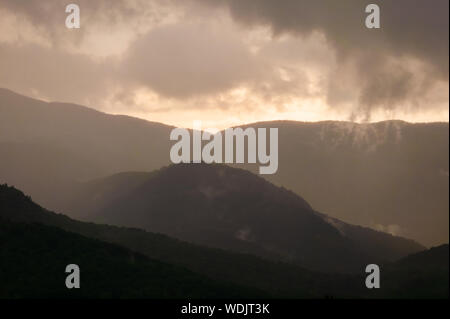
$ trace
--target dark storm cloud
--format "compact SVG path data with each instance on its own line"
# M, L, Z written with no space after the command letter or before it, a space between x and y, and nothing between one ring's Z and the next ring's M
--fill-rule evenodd
M347 0L343 1L325 0L308 1L304 0L286 0L282 1L262 0L197 0L212 5L226 5L235 19L242 24L251 25L261 24L271 26L275 34L286 32L297 34L305 34L315 31L323 31L330 42L343 54L366 48L372 50L387 50L391 53L400 54L412 54L428 61L438 66L442 75L448 78L448 71L449 1L445 0L428 1L424 0L389 0L377 1ZM366 16L365 7L370 3L378 3L381 10L381 30L370 30L365 27L364 22Z
M359 101L368 109L375 106L388 107L408 99L417 87L411 84L413 75L406 70L393 70L393 74L386 72L386 62L389 57L399 57L410 56L425 62L431 69L426 81L431 82L441 80L448 81L449 67L449 0L426 1L422 0L394 0L372 1L350 0L343 1L327 0L308 1L304 0L286 0L282 1L262 0L196 0L209 5L226 7L236 21L245 26L265 25L270 26L275 36L285 33L301 36L316 31L324 33L329 43L334 47L341 62L352 58L359 65L363 60L367 65L360 65L362 84ZM381 10L381 29L367 29L364 24L366 15L365 8L368 3L378 3ZM328 99L332 106L335 102L330 95ZM432 87L428 84L421 89ZM370 61L373 56L377 61ZM340 79L329 79L336 82Z

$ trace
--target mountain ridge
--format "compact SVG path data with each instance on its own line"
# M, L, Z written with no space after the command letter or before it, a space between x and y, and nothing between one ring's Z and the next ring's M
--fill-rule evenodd
M279 128L279 168L276 174L264 177L271 182L286 188L307 199L315 209L348 223L367 227L414 239L428 246L448 242L449 207L448 186L448 123L412 123L393 121L363 124L336 121L308 122L278 121L248 124L242 127L274 126ZM85 115L66 111L67 104L52 104L49 112L48 103L19 95L3 89L0 93L0 152L3 156L0 168L0 178L32 195L38 202L52 210L67 211L64 202L70 198L74 184L127 171L152 171L170 164L169 153L171 145L169 138L172 127L144 120L136 120L130 117L122 118L91 109L85 114L83 105L75 108ZM236 166L255 172L256 165L240 164ZM18 111L17 105L22 105L33 112Z
M129 189L121 183L112 186L106 181L106 186L84 187L85 194L77 200L88 205L82 209L88 212L90 219L97 222L143 228L149 231L164 233L174 237L203 245L227 249L231 247L240 252L253 253L264 256L279 255L290 261L297 261L300 265L315 269L321 269L319 265L328 264L325 260L331 255L340 255L343 264L359 264L355 261L343 261L345 256L367 259L371 253L369 247L378 248L377 260L394 260L412 252L421 250L423 247L413 241L361 228L359 237L357 241L348 236L356 232L354 226L346 224L349 230L347 236L342 236L337 227L324 220L323 214L317 213L303 198L292 192L274 185L262 178L247 171L218 164L179 164L169 166L152 173L135 183L129 181L125 184L134 186ZM397 252L390 248L391 243L398 248ZM90 202L94 203L93 208L88 206ZM109 185L111 189L102 193ZM111 194L125 194L117 197ZM314 248L308 247L306 243L310 243ZM276 229L282 229L281 235Z

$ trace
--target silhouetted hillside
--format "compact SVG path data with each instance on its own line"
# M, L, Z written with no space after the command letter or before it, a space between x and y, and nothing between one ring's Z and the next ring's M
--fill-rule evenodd
M270 262L250 255L232 253L185 243L165 236L133 229L79 222L62 215L49 212L35 204L21 192L11 187L0 185L0 253L4 261L0 265L0 274L2 278L1 297L55 297L59 298L80 297L157 297L178 297L195 296L205 288L209 290L200 297L231 296L262 296L261 289L271 297L320 298L328 297L343 298L354 297L369 298L448 297L448 245L406 257L399 262L381 266L382 288L378 290L367 290L364 285L365 275L362 271L355 275L322 274L311 272L290 264ZM66 276L59 270L75 260L82 266L82 283L84 290L68 292L61 284ZM33 222L54 226L89 237L117 243L151 257L151 260L123 248L62 231L52 227L39 226ZM216 280L215 282L189 272L177 266L169 266L167 262L188 268ZM411 277L411 265L418 271ZM154 277L148 273L150 269L160 277ZM170 275L170 281L164 279ZM112 279L108 283L105 278ZM171 292L175 286L177 291Z
M382 279L380 285L382 289L378 289L373 295L379 297L389 298L391 296L398 298L449 298L449 245L445 244L437 247L408 256L393 264L389 264L382 268Z
M338 229L341 234L346 237L357 243L358 247L364 251L369 252L375 256L383 256L383 259L392 261L396 260L408 254L425 248L420 245L420 249L415 241L402 238L403 237L394 236L388 233L378 231L368 228L349 224L323 214L319 213L325 220Z
M149 231L163 233L190 242L294 262L311 269L327 271L347 271L358 270L370 261L382 262L396 259L424 248L415 242L366 229L346 225L345 234L340 226L314 211L307 202L294 193L275 186L258 176L244 170L236 169L223 165L191 164L181 164L171 166L149 174L146 179L139 173L122 174L85 185L83 194L77 201L86 205L82 208L96 221L125 226L143 228Z
M158 234L150 233L141 230L80 222L69 218L63 215L50 212L33 203L30 198L14 188L4 185L0 185L0 218L20 223L38 223L53 226L88 237L99 239L108 242L115 243L141 253L152 258L172 264L180 265L198 273L203 274L218 281L229 282L262 290L275 297L285 297L308 298L315 297L322 298L328 295L342 296L357 296L360 289L357 282L343 284L345 277L338 275L327 275L310 272L297 266L278 262L270 262L254 256L229 252L190 244Z
M204 298L264 296L261 292L228 284L221 284L177 266L174 266L157 261L118 246L101 242L51 227L37 224L11 223L5 220L0 220L0 254L1 258L0 269L0 298ZM67 289L65 285L66 274L65 269L68 264L77 264L81 271L80 289Z

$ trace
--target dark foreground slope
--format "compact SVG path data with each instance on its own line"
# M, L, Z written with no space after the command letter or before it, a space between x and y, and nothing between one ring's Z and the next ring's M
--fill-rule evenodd
M356 282L343 284L346 277L320 274L311 272L294 265L269 261L250 255L233 253L217 249L208 248L190 244L159 234L150 233L141 230L75 221L63 215L50 212L33 203L31 199L15 188L0 184L0 218L18 223L38 223L53 226L88 237L94 238L108 242L115 243L141 253L151 258L173 264L180 265L193 271L206 275L214 280L252 287L256 289L265 291L268 295L275 297L320 298L327 296L342 296L354 297L360 294L360 284ZM53 248L49 245L48 250Z
M445 244L403 258L397 262L382 267L382 279L380 284L382 289L373 292L372 296L380 298L449 298L449 245Z
M36 224L13 223L5 220L0 220L0 298L211 298L264 296L261 292L228 284L218 283L204 276L199 275L180 267L153 260L124 248L64 231L53 227ZM80 267L81 289L67 289L65 285L66 274L65 269L68 264L75 264Z
M184 240L204 245L293 262L313 270L340 272L358 271L369 263L381 263L394 260L423 249L423 247L413 241L364 228L347 225L342 228L340 222L318 213L301 197L283 188L277 187L263 179L247 171L222 165L193 164L171 165L151 174L136 173L122 174L85 185L77 202L85 205L79 210L90 213L86 218L98 222L145 229L149 231L162 233Z
M323 274L308 271L297 266L279 262L275 263L249 255L233 253L189 244L160 235L138 230L75 221L65 216L49 212L35 204L18 190L5 186L0 186L0 253L2 257L0 265L0 276L3 286L1 297L96 297L153 297L157 298L197 296L200 292L202 297L252 297L264 295L277 298L322 298L326 297L345 298L413 298L448 297L448 245L407 257L396 263L381 265L382 287L377 291L365 289L365 272L354 275ZM82 277L83 291L68 291L60 286L66 276L62 271L68 263L77 263L82 267ZM148 256L151 260L127 249L85 237L117 243ZM46 227L42 224L57 226L62 229L85 235L80 236L52 227ZM207 276L213 280L188 272L185 268ZM149 285L160 288L152 290ZM150 268L153 274L147 273ZM165 276L171 276L168 281Z

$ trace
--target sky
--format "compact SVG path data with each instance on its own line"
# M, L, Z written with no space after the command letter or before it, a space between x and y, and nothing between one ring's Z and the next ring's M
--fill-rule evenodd
M44 100L77 103L108 113L128 115L182 127L192 127L194 121L202 121L203 127L222 129L226 127L259 121L284 120L310 121L341 120L364 122L398 119L414 122L449 121L449 0L385 0L381 1L345 0L280 0L72 0L80 7L81 26L78 30L65 27L67 1L53 0L0 0L0 86L28 96ZM368 29L365 25L365 6L377 2L381 11L381 29Z

